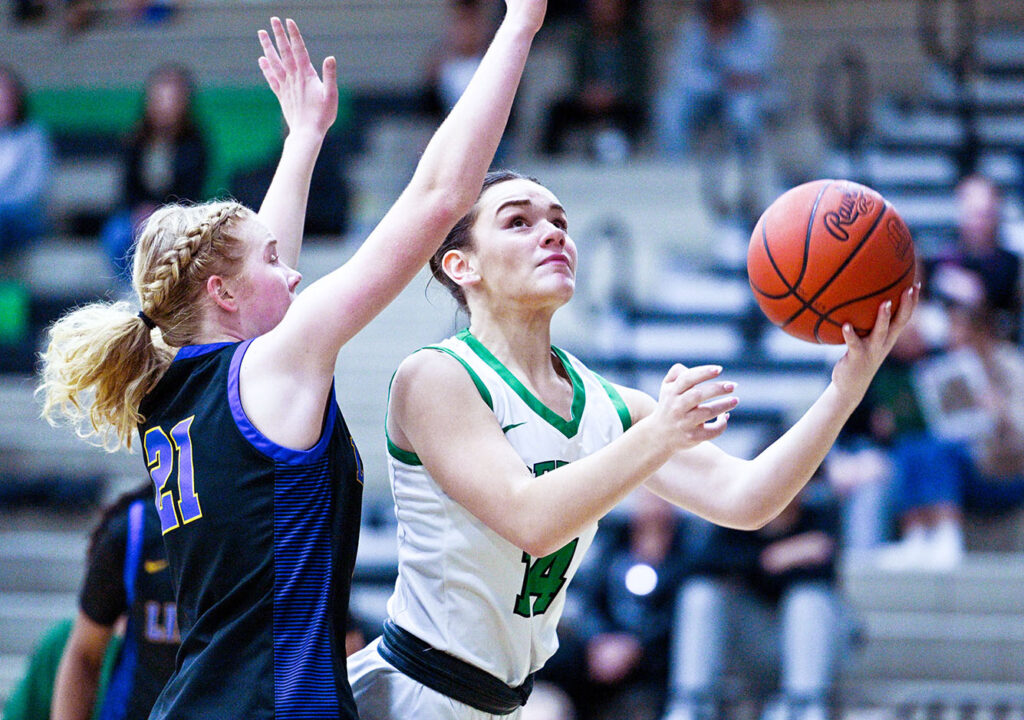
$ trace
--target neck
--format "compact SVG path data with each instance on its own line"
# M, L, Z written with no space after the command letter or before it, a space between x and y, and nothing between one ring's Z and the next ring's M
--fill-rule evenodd
M551 359L551 347L550 324L552 312L536 311L528 315L507 310L498 314L490 313L485 310L473 309L470 330L508 369L528 379L540 379L555 371Z

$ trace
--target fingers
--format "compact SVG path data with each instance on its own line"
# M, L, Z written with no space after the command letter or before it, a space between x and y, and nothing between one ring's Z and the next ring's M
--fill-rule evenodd
M296 63L291 42L290 42L283 24L279 18L274 17L270 20L277 47L285 71L289 73L294 72L296 67Z
M676 384L681 390L693 386L710 379L714 378L722 372L722 366L712 365L697 366L693 368L688 368L681 364L677 363L671 367L662 384Z
M276 93L280 90L281 85L276 75L271 68L270 63L266 57L259 57L258 62L259 66L264 76L272 90Z
M273 87L275 83L279 86L284 73L284 69L279 56L267 32L262 29L258 31L258 38L264 53L263 57L259 58L259 65L268 81Z
M913 313L917 306L920 296L921 285L919 281L905 291L901 300L899 309L893 324L893 328L900 332L908 324Z
M296 68L312 68L312 64L302 36L295 22L288 18L286 21L287 28L287 32L290 42L290 46L292 50L293 60Z
M328 105L336 105L338 98L337 71L337 62L335 56L328 56L323 62L322 75L324 87L324 95Z

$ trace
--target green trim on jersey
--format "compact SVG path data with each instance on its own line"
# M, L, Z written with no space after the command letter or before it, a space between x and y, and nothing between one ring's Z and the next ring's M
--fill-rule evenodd
M616 388L603 377L595 373L593 373L606 391L621 420L624 433L631 427L632 421L630 412L625 402Z
M405 464L413 466L419 466L423 463L414 452L408 451L401 448L393 443L387 431L387 422L390 405L390 397L394 379L397 374L397 370L392 376L389 382L387 394L384 430L385 432L387 450L390 455L397 460Z
M552 350L563 366L572 384L573 396L571 407L571 419L568 421L546 406L532 393L466 328L455 337L466 343L474 353L492 368L533 411L565 436L570 438L576 435L585 406L586 398L583 381L563 351L553 346Z
M465 359L464 359L451 349L441 346L431 345L421 349L427 349L440 351L448 354L460 362L467 371L484 401L493 412L494 407L492 399L489 391L486 385Z
M493 412L493 402L489 391L484 382L467 362L455 352L443 346L431 345L420 349L423 350L434 350L443 352L454 358L466 369L482 398ZM405 450L395 445L387 433L385 420L385 431L388 453L397 460L405 464L413 466L421 466L422 462L416 453ZM388 397L388 406L390 406L390 386L389 384Z
M416 453L405 450L395 445L385 431L388 453L395 459L407 465L414 466L420 466L423 464Z

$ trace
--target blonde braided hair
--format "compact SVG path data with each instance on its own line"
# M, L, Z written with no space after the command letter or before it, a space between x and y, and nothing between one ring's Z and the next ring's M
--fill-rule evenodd
M138 410L144 396L154 387L174 356L174 349L194 342L200 329L204 305L200 301L208 276L236 272L243 253L237 235L231 232L233 222L251 212L237 202L214 202L197 205L167 205L154 212L147 220L136 242L132 281L143 312L157 327L152 331L128 302L98 302L73 310L50 326L48 348L41 354L42 368L38 392L44 396L43 417L54 426L60 419L73 426L77 435L110 451L130 446L138 423L144 420Z

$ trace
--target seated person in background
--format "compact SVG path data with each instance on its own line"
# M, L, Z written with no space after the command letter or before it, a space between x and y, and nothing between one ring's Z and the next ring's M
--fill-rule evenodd
M701 523L643 487L636 489L629 500L628 516L624 523L605 522L599 527L596 553L587 559L578 576L579 621L570 625L580 640L582 657L573 658L573 671L582 677L574 693L580 717L586 720L655 720L664 711L668 681L668 659L676 596L689 570L692 557L688 527Z
M989 538L990 549L1024 549L1014 513L1024 507L1024 350L1002 335L1001 314L988 303L983 278L965 269L948 266L934 276L931 293L945 303L949 325L947 347L917 360L908 379L910 396L925 421L922 429L897 437L892 444L895 491L903 538L900 543L883 550L878 561L883 568L947 570L956 566L965 551L964 512L971 512L998 525L1001 518L1009 518L1008 536ZM884 364L877 378L883 377Z
M138 126L126 142L124 153L124 187L121 207L106 223L101 234L102 243L118 279L126 281L130 264L128 255L136 229L160 205L168 202L199 201L204 199L204 187L207 178L208 152L207 144L196 122L193 108L194 85L191 73L182 66L170 64L156 69L147 80L143 111Z
M25 246L46 230L45 208L47 191L52 180L53 150L48 134L40 125L28 119L25 88L19 78L12 69L0 65L0 259Z
M489 14L494 5L486 0L448 0L446 10L446 23L439 43L433 49L426 66L425 110L440 119L450 111L461 96L484 54L492 37L495 24Z
M824 720L837 662L844 640L842 606L836 586L838 518L834 501L823 481L813 480L781 514L763 528L750 533L711 525L706 543L696 557L692 576L685 581L678 598L670 661L671 703L667 718L674 720L713 720L723 717L723 681L730 670L773 679L780 668L779 701L764 710L781 709L788 720Z
M986 298L992 312L993 329L1001 336L1019 343L1021 339L1022 283L1021 259L1018 255L1002 245L1002 215L1003 199L1000 190L992 180L982 175L975 174L963 177L954 191L957 210L957 239L954 246L926 264L926 280L930 281L935 274L950 266L963 268L974 272L983 281ZM932 283L925 281L926 288Z
M645 126L648 78L648 39L640 26L639 12L631 6L629 0L587 0L585 6L585 18L572 37L573 76L570 94L554 102L548 110L543 141L544 152L550 155L561 154L566 148L566 136L571 132L584 128L596 131L592 149L601 160L624 160L636 145Z
M745 181L759 160L767 112L771 102L772 80L778 37L777 23L769 11L750 0L700 0L695 13L682 24L670 57L662 86L658 89L653 111L653 120L660 151L668 158L680 159L692 153L694 132L709 121L720 129L727 150L735 153L741 165L741 175ZM734 211L722 194L722 173L705 172L702 177L704 191L717 214L723 218ZM748 184L742 189L741 210L756 219L760 204ZM722 164L720 158L707 167L711 170Z

